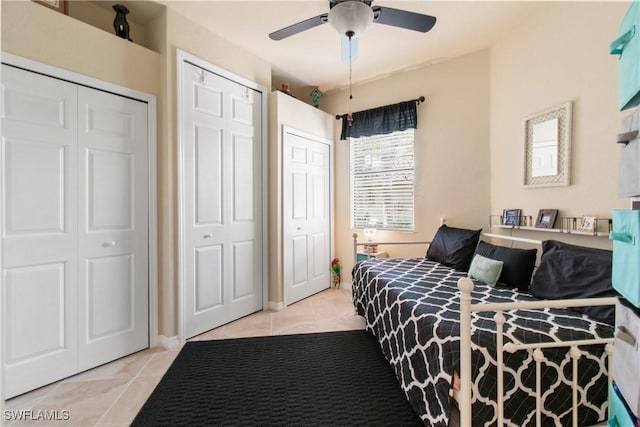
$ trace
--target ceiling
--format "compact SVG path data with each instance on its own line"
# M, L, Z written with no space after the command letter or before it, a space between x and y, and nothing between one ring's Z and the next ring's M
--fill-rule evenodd
M161 3L260 57L273 66L273 85L278 86L284 81L299 86L317 86L325 92L342 88L348 85L349 69L341 60L340 36L330 25L326 24L279 41L270 40L268 34L281 28L329 11L329 0L198 1L182 0L162 0ZM377 0L372 4L408 10L437 17L437 23L430 32L421 33L379 24L371 24L359 37L358 58L353 64L353 83L367 81L412 68L427 65L488 47L540 8L541 3L521 1L420 1Z

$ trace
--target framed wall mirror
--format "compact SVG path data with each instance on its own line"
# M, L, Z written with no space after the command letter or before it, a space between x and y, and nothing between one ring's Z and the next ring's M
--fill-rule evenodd
M529 188L555 186L568 186L570 182L570 154L571 132L571 102L567 102L530 115L524 119L525 144L524 149L524 187Z

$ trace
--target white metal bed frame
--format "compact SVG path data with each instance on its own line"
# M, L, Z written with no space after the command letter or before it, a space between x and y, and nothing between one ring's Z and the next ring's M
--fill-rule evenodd
M471 293L474 287L473 281L468 278L461 278L458 282L460 293L460 370L459 374L460 384L460 391L453 396L458 402L461 426L472 426L472 398L471 357L472 353L471 338L471 317L473 312L495 312L497 353L497 426L504 426L504 368L503 359L504 351L512 353L523 350L531 352L536 363L536 425L541 426L542 403L541 394L541 364L545 359L542 349L568 347L572 363L572 426L577 427L578 413L578 394L577 379L578 361L581 356L579 346L604 344L607 357L609 383L611 383L611 358L614 338L537 343L512 342L504 344L504 326L506 319L503 312L522 309L566 308L575 307L616 305L616 297L561 300L549 300L502 303L489 303L471 304ZM353 233L353 259L355 264L357 260L357 250L359 246L386 245L430 244L430 241L399 241L362 243L357 241L358 235ZM484 237L500 239L537 245L541 245L541 241L498 234L483 233Z

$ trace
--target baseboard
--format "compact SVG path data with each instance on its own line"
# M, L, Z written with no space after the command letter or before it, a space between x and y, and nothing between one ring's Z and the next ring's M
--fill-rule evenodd
M286 307L285 303L283 302L268 301L268 304L267 309L271 311L281 311L285 309ZM352 284L349 280L349 282L341 282L340 286L338 287L350 290L352 289ZM329 289L338 289L332 285Z
M284 302L278 302L270 301L268 302L268 306L267 308L271 311L280 311L284 310L286 306L285 306Z
M348 289L351 290L352 288L352 282L341 282L340 284L340 288Z
M179 341L177 336L167 337L163 335L159 335L157 341L164 349L169 350L175 349L179 347Z

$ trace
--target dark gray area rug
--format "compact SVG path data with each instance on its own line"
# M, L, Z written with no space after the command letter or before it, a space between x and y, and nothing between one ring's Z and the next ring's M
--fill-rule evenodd
M375 338L365 330L193 342L187 342L134 420L132 426L233 426L411 426L422 425L405 398L391 367L385 359Z

